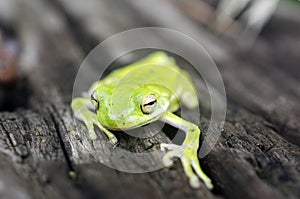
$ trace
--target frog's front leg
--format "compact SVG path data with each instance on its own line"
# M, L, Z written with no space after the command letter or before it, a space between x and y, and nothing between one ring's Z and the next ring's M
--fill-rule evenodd
M94 124L100 128L107 136L108 137L111 144L116 145L118 141L114 134L113 134L101 125L101 124L98 120L97 115L89 110L88 107L93 107L93 106L89 98L76 98L72 100L71 106L75 117L83 122L86 126L89 132L89 135L90 139L95 140L97 136L94 130Z
M185 172L189 179L191 186L195 188L199 187L200 183L199 178L203 180L203 181L207 187L212 190L213 186L210 179L202 170L198 159L198 155L197 151L199 146L200 133L200 129L195 125L191 123L186 121L179 117L169 112L168 112L160 119L165 122L186 132L186 136L184 141L182 145L168 144L165 143L161 144L161 149L164 150L166 149L171 150L164 156L163 160L166 165L171 165L173 157L178 157L181 161Z

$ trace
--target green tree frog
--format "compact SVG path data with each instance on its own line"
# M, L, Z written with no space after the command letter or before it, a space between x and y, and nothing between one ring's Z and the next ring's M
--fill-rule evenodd
M89 131L89 135L92 140L96 139L96 134L94 130L94 125L98 127L106 134L111 144L116 145L118 141L114 134L109 130L124 130L141 127L142 126L158 120L162 121L184 131L186 135L182 145L178 145L165 143L161 143L161 150L167 151L163 158L164 165L172 165L172 158L176 157L180 159L191 186L195 188L200 186L199 178L203 181L207 188L212 189L213 187L210 179L202 170L199 163L197 152L199 146L200 134L200 129L194 124L184 120L173 113L180 108L181 103L188 108L195 108L198 104L198 99L190 77L188 73L177 66L174 59L163 52L159 51L153 53L142 59L128 66L115 70L101 80L94 83L89 90L87 98L83 97L73 98L71 105L75 117L83 122Z

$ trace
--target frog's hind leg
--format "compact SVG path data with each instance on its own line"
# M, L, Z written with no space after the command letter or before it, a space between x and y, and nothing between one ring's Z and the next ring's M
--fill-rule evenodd
M101 125L99 121L98 120L97 115L89 110L88 107L92 107L92 103L91 103L90 99L86 98L74 98L71 105L75 117L83 122L86 126L89 132L89 135L90 139L95 140L97 136L94 130L94 124L100 128L100 130L104 132L109 139L110 143L114 145L116 145L118 141L114 134L113 134Z

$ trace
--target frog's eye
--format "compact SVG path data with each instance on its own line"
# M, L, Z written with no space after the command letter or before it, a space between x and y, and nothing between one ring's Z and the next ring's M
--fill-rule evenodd
M142 100L141 107L142 112L146 114L152 113L155 109L155 107L157 102L156 98L154 94L151 94L147 96Z
M91 93L91 101L95 108L95 110L98 110L99 108L99 102L94 95L95 95L95 91L92 95Z

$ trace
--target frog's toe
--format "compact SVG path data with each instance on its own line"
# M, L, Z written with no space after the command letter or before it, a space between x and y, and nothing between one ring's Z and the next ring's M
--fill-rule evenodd
M197 152L196 148L192 147L193 148L188 147L190 148L186 148L183 155L180 158L185 172L189 180L191 187L196 188L200 187L201 183L200 184L200 179L204 182L205 186L209 189L213 189L213 186L210 179L202 170L198 159Z
M165 155L162 160L164 165L164 166L169 167L173 165L173 161L170 156Z
M192 188L196 188L195 189L200 187L201 186L200 181L198 177L194 175L195 176L193 176L189 178L189 182Z
M179 148L181 146L175 145L171 147L175 147L177 149L168 152L164 155L163 160L164 165L167 166L171 166L173 163L173 158L180 158L182 156L183 152L183 150ZM168 149L170 149L169 147Z
M92 140L96 140L97 136L95 132L91 130L89 132L89 138Z
M118 143L118 141L116 137L114 136L110 137L109 138L109 142L114 146L116 146Z
M174 150L180 148L180 146L175 144L173 144L161 143L160 146L161 151L166 152L164 151L170 150Z
M213 189L213 185L210 178L203 172L200 166L199 161L197 157L193 157L192 159L191 157L191 164L195 172L204 183L208 189Z

